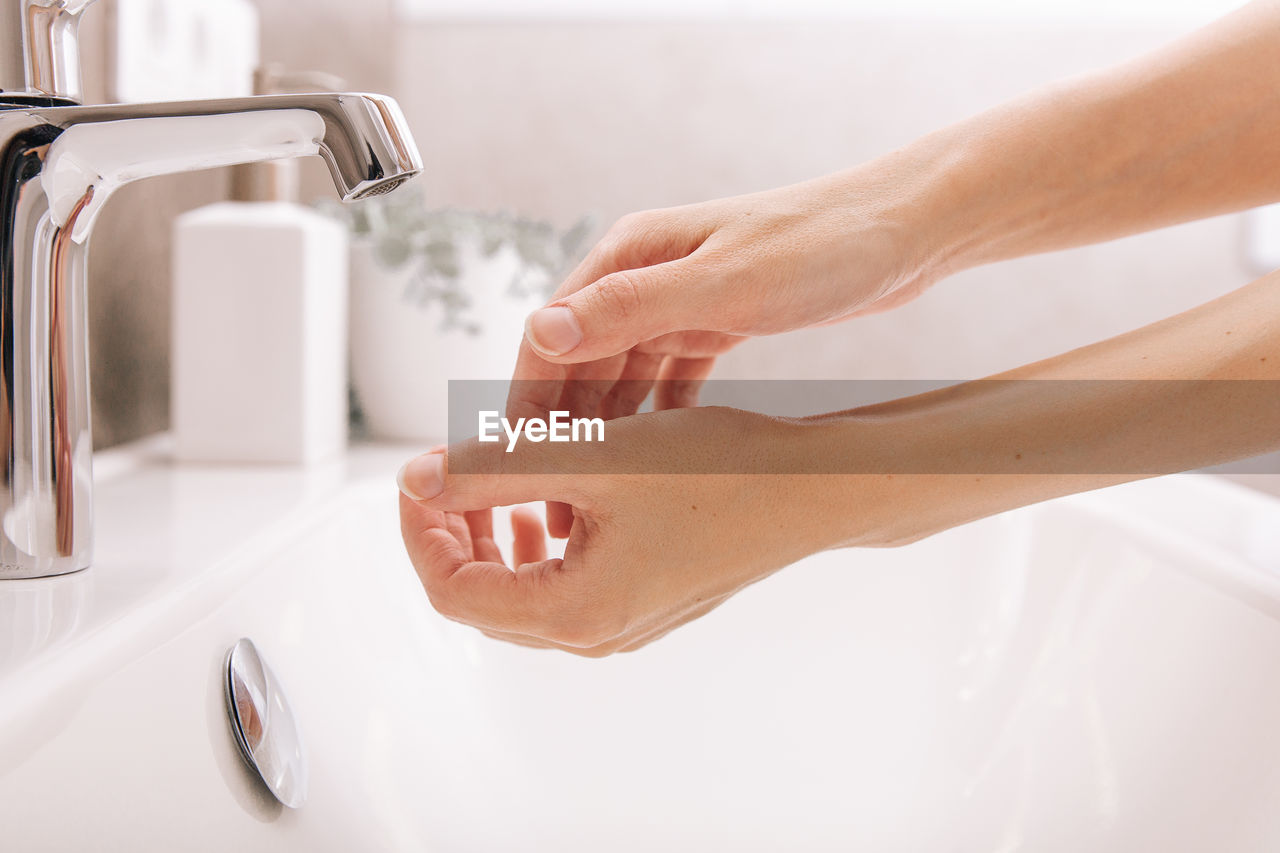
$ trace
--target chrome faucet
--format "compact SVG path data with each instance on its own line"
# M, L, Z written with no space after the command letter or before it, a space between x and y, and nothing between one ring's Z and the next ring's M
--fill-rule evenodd
M421 171L421 160L402 114L393 99L375 95L305 94L172 103L81 106L77 32L80 14L94 0L0 0L0 335L0 578L32 578L76 572L90 565L92 546L92 461L86 301L86 251L93 224L115 189L144 177L309 155L321 155L344 202L388 193Z

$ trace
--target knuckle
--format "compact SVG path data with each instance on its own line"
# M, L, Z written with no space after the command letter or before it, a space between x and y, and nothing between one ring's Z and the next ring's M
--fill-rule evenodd
M591 417L596 415L601 409L604 401L611 389L603 387L603 382L588 380L573 380L571 387L566 390L565 397L567 401L566 406L573 415Z
M426 590L429 602L439 615L452 621L460 621L460 614L455 601L440 588L428 586Z
M641 302L641 287L635 276L628 272L617 272L604 277L591 292L590 300L593 311L618 320L626 320L639 310Z
M623 238L641 230L646 217L646 213L632 212L618 218L607 232L607 236L618 238Z
M618 266L631 265L646 266L665 258L660 258L675 235L681 233L680 227L666 211L652 210L628 214L617 221L602 239L601 244L609 253L603 257Z
M614 265L627 254L628 248L635 240L642 229L638 214L629 214L618 219L603 235L592 250L592 254L601 262L610 266Z
M540 416L555 404L555 382L535 376L520 376L517 366L517 376L511 380L505 407L507 417L512 418ZM457 400L454 405L462 404L467 406L467 411L494 408L487 398L483 400Z
M653 382L646 380L621 380L611 389L609 401L617 411L627 414L633 414L649 395L653 388Z
M627 214L616 221L605 233L594 250L600 262L618 269L644 267L675 260L697 252L705 266L726 266L740 253L727 246L708 246L708 240L719 228L717 216L687 208L674 207L653 209Z
M611 269L617 268L620 259L623 255L625 242L616 235L607 234L598 241L581 264L582 269L602 268ZM566 296L574 292L575 288L569 288L565 292L557 291L557 296ZM588 280L579 284L578 289L590 283Z

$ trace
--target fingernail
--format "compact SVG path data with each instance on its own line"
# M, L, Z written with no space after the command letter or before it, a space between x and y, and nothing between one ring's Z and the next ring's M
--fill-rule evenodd
M530 315L526 324L526 336L534 348L546 354L558 356L566 354L581 344L583 336L577 321L570 309L562 305L537 310Z
M443 454L437 453L429 453L411 460L402 467L397 476L397 482L401 492L414 501L425 501L436 497L442 492L444 487Z

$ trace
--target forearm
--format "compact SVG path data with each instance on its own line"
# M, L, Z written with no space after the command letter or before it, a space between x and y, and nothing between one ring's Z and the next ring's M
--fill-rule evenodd
M916 258L922 277L937 278L956 270L1003 259L1084 244L1280 200L1280 49L1280 3L1257 2L1159 51L1107 71L1067 81L928 136L898 152L849 172L852 191L866 185L868 175L894 189L895 208L887 215L920 242Z
M799 428L808 454L844 477L813 478L814 505L830 508L824 525L836 534L821 546L901 543L985 516L1054 497L1156 475L1222 463L1280 449L1280 276L1279 272L1213 302L1143 329L993 378L885 404L815 419Z

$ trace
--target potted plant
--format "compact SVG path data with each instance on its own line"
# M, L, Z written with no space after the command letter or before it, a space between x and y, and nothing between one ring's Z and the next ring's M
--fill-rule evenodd
M562 233L549 223L506 213L488 213L428 206L421 192L404 191L353 205L327 208L347 223L351 233L350 337L353 427L360 434L384 440L443 441L447 435L448 380L504 380L511 377L527 314L544 304L565 273L579 257L594 226L589 216Z

